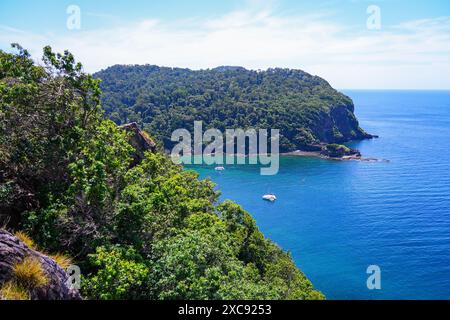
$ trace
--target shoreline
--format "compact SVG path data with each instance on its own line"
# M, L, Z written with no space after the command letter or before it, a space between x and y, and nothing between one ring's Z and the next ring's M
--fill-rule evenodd
M285 152L279 153L279 156L286 157L305 157L318 158L326 160L341 161L352 161L375 162L384 162L388 163L391 160L374 158L372 157L366 158L358 154L347 155L340 157L333 157L327 156L318 151L307 151L297 150L295 151ZM242 157L247 158L256 156L260 156L258 154L254 154L248 155L235 153L231 156L238 157ZM202 153L196 155L192 154L191 156L202 156ZM208 154L203 156L214 156L214 154ZM263 154L263 156L271 156L271 154ZM170 153L165 153L170 156Z
M289 152L281 153L280 152L280 156L288 156L303 157L307 157L320 158L325 160L344 161L349 161L353 160L353 161L376 162L390 162L389 160L383 159L372 158L372 157L368 158L362 157L362 156L358 154L342 156L343 157L330 157L322 154L321 152L317 151L307 151L297 150Z
M279 154L282 156L286 156L307 157L311 157L324 159L329 160L343 161L348 160L354 160L361 161L365 158L358 154L348 155L340 157L332 157L325 155L318 151L307 151L297 150L295 151L288 152L282 153Z

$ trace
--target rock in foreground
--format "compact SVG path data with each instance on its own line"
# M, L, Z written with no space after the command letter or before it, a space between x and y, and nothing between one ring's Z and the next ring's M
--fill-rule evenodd
M15 300L20 299L43 300L79 300L81 297L77 290L69 288L67 284L68 276L66 272L51 258L29 247L17 237L4 230L0 230L0 299L10 299Z

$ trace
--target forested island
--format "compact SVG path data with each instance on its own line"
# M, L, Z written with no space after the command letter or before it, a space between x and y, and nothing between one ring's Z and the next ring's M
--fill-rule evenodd
M203 121L205 129L216 128L222 131L229 128L256 129L272 128L280 130L280 151L284 153L298 151L321 152L323 156L338 157L349 155L358 156L358 152L339 145L352 140L364 139L374 137L361 129L354 113L354 105L350 98L332 88L329 83L321 78L299 70L283 69L269 69L265 71L254 71L239 67L220 67L213 69L195 71L187 69L162 67L151 65L117 65L95 73L94 77L102 80L100 86L103 92L102 104L107 116L117 124L136 122L170 150L174 143L170 139L172 132L180 127L193 131L194 121Z
M0 52L0 227L0 299L321 299L325 298L295 265L290 255L264 236L249 213L231 201L220 202L212 181L198 179L198 175L172 163L166 155L160 152L148 134L134 126L121 127L106 118L101 105L100 81L85 72L70 52L55 54L50 47L45 47L42 63L36 64L25 49L15 44L16 53ZM117 123L136 121L166 145L169 129L191 123L197 116L220 128L237 125L282 126L285 131L283 146L286 150L323 141L343 141L366 136L353 117L351 100L336 92L322 80L298 71L272 70L263 73L234 68L223 68L200 72L152 67L123 67L117 66L95 75L103 79L105 113ZM67 268L76 264L81 270L81 289L69 287ZM301 93L296 91L301 84L306 84ZM306 124L302 130L298 123Z

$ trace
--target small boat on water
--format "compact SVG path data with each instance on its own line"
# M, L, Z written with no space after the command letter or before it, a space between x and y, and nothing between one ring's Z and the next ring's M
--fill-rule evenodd
M277 200L276 196L273 194L267 194L263 196L262 199L268 201L273 202Z
M215 171L223 171L226 169L222 166L219 166L215 168Z

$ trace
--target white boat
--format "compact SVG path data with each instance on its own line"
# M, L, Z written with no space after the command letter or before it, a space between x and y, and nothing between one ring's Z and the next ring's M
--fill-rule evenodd
M215 171L223 171L226 169L222 166L219 166L215 168Z
M262 197L264 201L265 200L268 201L273 202L277 200L276 196L273 194L267 194Z

